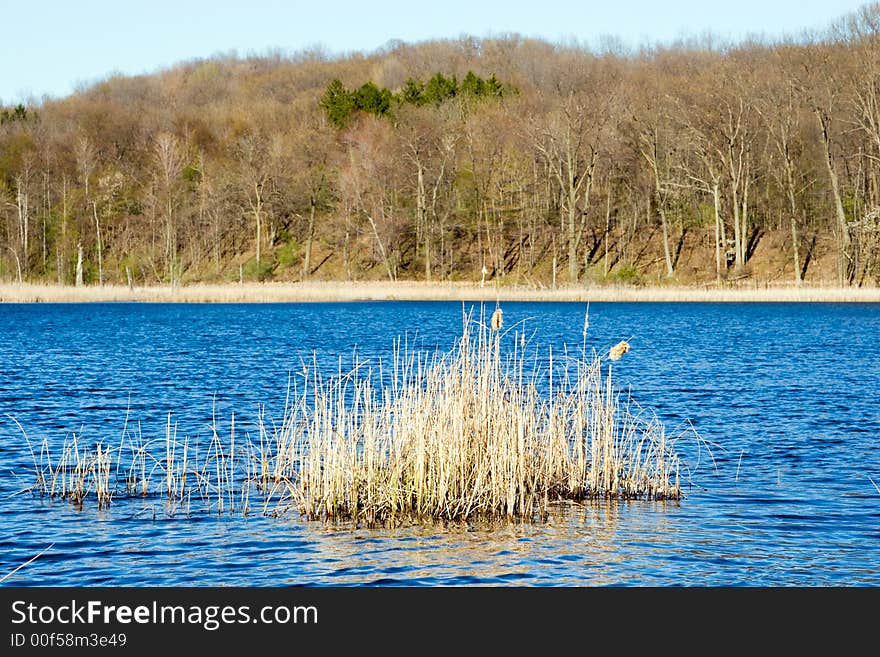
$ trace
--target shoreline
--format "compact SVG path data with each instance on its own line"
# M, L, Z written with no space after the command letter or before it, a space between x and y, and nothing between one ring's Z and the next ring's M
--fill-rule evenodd
M463 282L424 282L402 281L392 283L385 281L351 282L340 281L324 282L311 281L302 283L191 284L173 288L169 286L133 287L115 285L75 287L43 284L11 283L0 284L0 303L70 303L125 302L192 303L264 303L411 300L444 301L673 302L785 302L880 303L880 287L849 288L805 286L724 287L712 285L655 287L609 286L561 286L554 289L545 287L516 285L499 287Z

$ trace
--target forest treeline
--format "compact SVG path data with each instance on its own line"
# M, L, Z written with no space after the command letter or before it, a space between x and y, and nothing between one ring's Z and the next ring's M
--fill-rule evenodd
M68 284L150 284L204 281L336 279L489 280L529 283L772 281L869 285L880 283L880 5L871 3L819 33L770 42L757 40L721 45L698 40L631 51L612 46L596 50L512 36L391 44L373 53L333 58L319 52L244 58L222 56L190 62L146 76L108 78L64 98L0 108L0 279Z

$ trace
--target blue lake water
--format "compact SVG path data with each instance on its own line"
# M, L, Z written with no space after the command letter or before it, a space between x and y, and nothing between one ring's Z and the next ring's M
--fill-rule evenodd
M156 500L119 499L100 511L91 499L82 507L21 492L34 480L30 451L13 418L22 424L34 444L46 438L55 445L75 432L85 442L117 442L126 417L146 435L162 436L169 412L178 424L178 434L206 435L214 415L222 426L234 412L238 431L253 433L260 406L281 419L289 374L314 357L328 369L357 350L361 358L390 358L394 339L403 335L422 348L448 350L461 331L462 304L441 302L366 302L362 303L234 305L158 304L0 305L0 578L50 545L51 549L3 582L16 586L95 585L237 585L246 586L378 584L439 585L753 585L830 586L880 585L880 490L880 432L880 304L591 304L588 348L602 352L623 338L633 347L615 366L617 384L661 418L672 434L693 424L703 441L682 436L677 446L691 473L680 502L605 502L560 505L546 521L376 529L329 525L295 517L232 516L207 513L170 517ZM584 303L505 303L505 327L524 320L537 345L581 347Z

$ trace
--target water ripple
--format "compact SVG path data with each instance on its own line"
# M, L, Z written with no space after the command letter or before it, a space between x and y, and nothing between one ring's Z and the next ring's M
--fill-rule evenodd
M681 438L677 444L690 469L686 499L679 503L557 504L546 523L372 529L326 526L292 518L168 517L149 500L116 501L103 512L19 493L32 481L33 461L25 439L7 414L21 422L33 444L77 434L87 441L117 444L127 415L146 438L163 436L168 413L174 413L180 435L206 435L214 415L224 424L233 413L242 432L254 434L260 403L271 417L281 418L288 376L304 357L334 369L338 355L390 359L393 339L404 334L422 348L449 348L460 325L461 303L377 302L369 303L233 305L90 304L0 305L0 577L53 543L51 550L6 581L10 585L511 586L658 586L880 585L880 495L869 479L880 482L880 457L875 438L880 432L880 306L869 304L591 304L587 348L601 352L622 338L629 339L633 350L615 366L619 384L672 428L689 419L705 442ZM559 353L566 343L580 348L583 304L513 303L505 305L505 321L528 319L538 331L535 340Z

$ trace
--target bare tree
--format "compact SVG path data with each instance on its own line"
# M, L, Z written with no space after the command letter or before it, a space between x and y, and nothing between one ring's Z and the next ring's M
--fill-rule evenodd
M568 278L572 283L578 280L578 257L590 208L591 195L605 131L610 119L610 90L603 89L601 98L596 93L570 92L559 106L533 128L535 147L547 163L560 198L560 218L568 248Z
M630 130L637 136L637 150L648 167L653 185L654 206L661 219L663 253L667 277L674 276L674 266L670 245L670 229L667 210L668 198L677 188L675 179L675 167L672 156L675 150L666 100L659 90L650 88L647 84L643 84L641 91L643 95L631 122ZM606 234L608 222L609 209L606 215Z
M383 154L390 152L390 135L388 126L382 124L376 119L367 119L359 131L352 132L348 139L348 161L340 173L341 193L355 213L367 221L386 274L391 282L397 279L397 260L392 258L393 253L389 247L399 234L400 226L395 216L395 208L393 202L393 169L384 165Z
M304 281L312 275L312 256L317 227L316 222L319 210L326 210L331 204L334 192L335 170L330 159L333 141L332 129L322 122L318 116L310 115L303 120L304 127L295 137L292 150L295 158L292 168L297 186L302 190L308 202L306 223L303 239L304 244L301 277Z
M416 240L422 247L422 251L425 280L430 281L432 277L433 243L438 221L438 202L441 190L454 163L455 136L447 130L448 123L432 107L421 110L412 110L404 113L398 125L403 157L414 173L413 192L415 199L415 224Z
M153 145L153 157L159 191L163 202L162 206L165 222L165 265L169 279L173 285L175 278L175 264L177 256L177 228L175 214L176 190L185 162L184 150L177 137L171 133L163 132L156 135Z
M792 245L792 259L795 285L801 285L803 268L800 249L801 238L799 225L801 212L798 197L802 193L803 184L799 182L800 177L797 172L799 159L802 155L804 148L801 138L804 109L794 80L787 76L783 60L776 75L768 76L756 98L756 109L766 127L769 140L779 158L780 166L771 165L767 167L778 182L780 188L784 190ZM778 51L777 56L781 58L784 54Z

